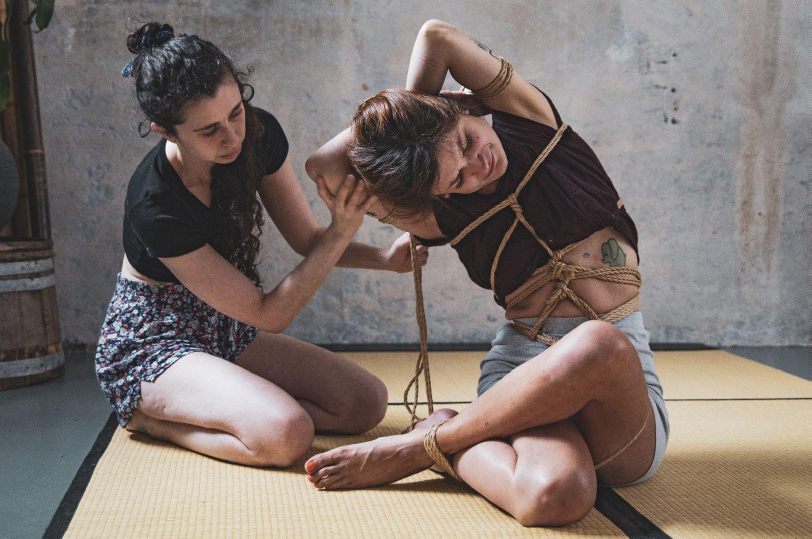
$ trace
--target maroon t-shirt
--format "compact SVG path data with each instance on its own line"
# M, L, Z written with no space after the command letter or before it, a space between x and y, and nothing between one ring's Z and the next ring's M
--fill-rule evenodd
M625 237L637 252L637 230L625 207L618 208L619 195L596 155L584 140L568 126L559 142L517 197L526 218L539 236L555 251L605 228L613 228ZM535 160L558 130L535 121L495 110L492 115L492 124L509 160L506 172L497 182L496 192L488 194L454 194L435 202L434 213L444 238L433 240L419 240L427 246L446 244L474 220L514 192ZM505 234L515 219L515 214L508 206L480 225L454 247L473 282L490 290L490 270L497 250ZM530 278L535 270L547 262L550 256L520 222L502 253L496 273L496 302L504 307L504 298L516 290ZM549 101L559 126L561 119L554 105Z

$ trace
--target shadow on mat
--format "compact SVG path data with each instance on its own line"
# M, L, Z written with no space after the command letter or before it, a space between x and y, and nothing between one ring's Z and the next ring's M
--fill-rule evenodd
M812 503L809 486L812 482L812 450L781 450L778 439L776 449L768 450L727 449L720 446L701 451L683 451L667 454L660 470L648 481L638 485L615 489L619 494L660 527L675 530L687 525L712 529L716 535L723 530L729 530L729 536L753 536L774 537L780 534L790 537L812 537L812 521L809 509Z

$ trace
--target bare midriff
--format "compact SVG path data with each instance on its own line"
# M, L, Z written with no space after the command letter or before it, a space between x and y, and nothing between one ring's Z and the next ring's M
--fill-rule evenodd
M155 281L137 271L130 263L125 255L123 258L121 273L122 277L132 281L159 286L171 285L176 283Z
M611 267L603 261L603 246L613 238L625 255L624 267L637 269L638 263L636 252L628 241L615 230L607 228L594 233L565 255L561 261L567 264L583 266L591 269ZM640 291L636 286L609 282L591 278L570 281L569 287L591 307L597 314L606 313L632 299ZM507 309L506 318L511 320L521 318L537 318L543 310L547 300L556 286L556 282L549 282L517 304ZM550 317L579 317L585 315L568 300L564 300L551 312ZM518 289L506 297L507 303L539 278L532 277Z

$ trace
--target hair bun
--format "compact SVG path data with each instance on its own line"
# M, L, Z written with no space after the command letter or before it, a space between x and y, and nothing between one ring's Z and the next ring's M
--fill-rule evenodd
M174 37L174 30L171 25L154 22L150 22L143 25L137 30L130 34L127 39L127 48L132 54L137 54L149 48L162 45Z

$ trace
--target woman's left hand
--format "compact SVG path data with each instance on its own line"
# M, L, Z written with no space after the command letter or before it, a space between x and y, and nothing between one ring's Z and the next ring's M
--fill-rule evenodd
M387 268L398 273L406 273L412 271L412 264L410 252L410 233L405 233L395 240L387 252L386 257ZM420 267L425 266L427 262L429 254L429 248L419 243L418 242L416 250L418 263Z

